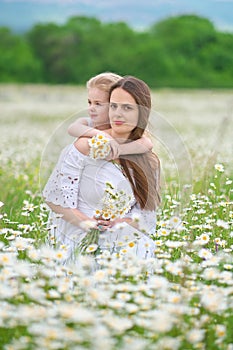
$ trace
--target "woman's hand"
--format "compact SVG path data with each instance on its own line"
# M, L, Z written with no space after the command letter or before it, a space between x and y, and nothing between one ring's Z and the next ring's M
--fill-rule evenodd
M118 224L122 223L126 223L136 228L137 228L137 224L130 218L128 217L124 217L126 218L118 218L114 220L107 220L99 219L97 220L98 224L97 229L98 227L101 231L105 231L113 227Z
M127 224L131 225L133 221L131 218L127 217L123 218L118 218L113 221L112 222L112 226L116 226L114 225L122 223L127 223Z
M113 221L101 219L97 219L97 228L101 231L105 231L112 227L113 225L113 223L112 225Z
M113 227L118 224L122 223L126 223L137 229L138 229L138 221L128 217L124 217L126 218L118 218L114 220L111 220L97 219L97 228L101 231L105 231Z

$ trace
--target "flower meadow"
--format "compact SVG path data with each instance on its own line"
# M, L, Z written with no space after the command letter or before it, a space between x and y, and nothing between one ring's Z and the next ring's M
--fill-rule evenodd
M131 349L136 350L233 350L233 197L232 140L230 131L232 126L230 91L155 91L154 96L157 112L152 115L152 121L156 126L152 136L155 140L155 148L160 158L162 167L162 203L157 213L157 228L153 236L156 244L155 259L138 260L130 253L131 245L118 254L101 253L96 257L100 269L93 270L92 258L88 254L78 257L76 263L62 264L66 257L66 246L52 247L47 244L47 209L41 197L41 188L53 161L51 157L51 146L66 142L65 136L60 138L75 113L83 108L81 104L85 96L85 89L80 87L16 86L0 86L1 124L0 185L0 348L4 350L18 349L95 350Z

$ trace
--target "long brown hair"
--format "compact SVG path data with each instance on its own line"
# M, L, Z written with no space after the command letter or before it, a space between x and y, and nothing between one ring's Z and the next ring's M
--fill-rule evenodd
M132 154L125 156L120 156L120 163L132 186L134 193L136 199L142 209L155 210L160 203L160 162L158 156L153 152L150 151L142 154ZM120 88L128 92L135 100L138 106L139 116L137 126L132 130L127 142L130 142L141 138L147 126L151 109L151 96L149 87L144 81L132 76L126 76L114 84L110 89L110 95L116 88Z

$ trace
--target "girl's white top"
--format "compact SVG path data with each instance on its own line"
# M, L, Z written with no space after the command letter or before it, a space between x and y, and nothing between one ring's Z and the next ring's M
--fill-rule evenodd
M129 194L133 195L132 189L130 183L117 165L109 161L101 160L94 160L78 151L72 143L66 147L62 152L56 165L43 191L44 200L66 208L76 208L91 218L95 215L95 211L99 206L106 187L106 182L110 182L116 190L123 190ZM126 223L117 225L108 231L100 235L99 245L103 249L119 249L126 248L133 252L140 257L151 257L154 253L155 245L153 240L149 236L155 233L156 221L156 215L155 211L151 211L141 210L134 200L130 211L125 215L139 221L139 231ZM52 239L59 243L67 245L70 257L82 239L88 232L63 220L61 216L51 211L50 210L49 221L50 230Z

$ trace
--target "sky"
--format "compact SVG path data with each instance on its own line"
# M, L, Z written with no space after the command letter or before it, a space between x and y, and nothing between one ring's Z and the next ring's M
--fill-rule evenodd
M0 26L6 26L17 32L23 32L29 30L34 24L52 22L62 24L66 22L69 17L83 15L89 17L95 17L104 22L117 22L121 21L125 22L134 29L143 30L149 27L153 24L168 17L183 14L195 14L206 18L210 20L218 30L233 32L233 0L139 0L0 0Z

